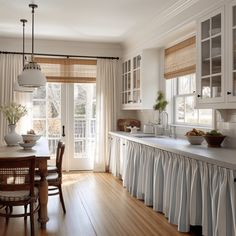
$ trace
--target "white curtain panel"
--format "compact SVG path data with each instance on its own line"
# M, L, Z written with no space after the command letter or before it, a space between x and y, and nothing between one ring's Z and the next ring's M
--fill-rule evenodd
M188 232L190 229L190 225L201 225L202 229L203 235L216 236L236 236L235 182L234 184L235 174L233 170L228 169L204 162L162 150L157 149L129 141L127 144L127 162L125 170L125 174L124 185L131 194L139 199L143 199L146 205L153 205L153 209L159 212L163 212L168 219L170 223L177 225L180 232Z
M17 77L22 70L22 57L21 55L9 54L0 54L0 105L5 105L9 104L14 101L14 95L13 90L14 82L16 81ZM5 144L4 140L4 136L8 133L8 124L6 119L5 118L1 112L0 115L0 143L1 145Z
M115 130L116 126L117 112L116 106L117 102L117 85L119 62L116 60L98 59L97 62L96 92L96 120L97 124L96 137L96 154L94 160L94 171L100 172L104 172L108 166L109 156L109 142L108 137L109 131Z
M110 146L109 163L109 172L111 172L114 176L119 177L120 173L120 139L117 137L111 137L110 140Z

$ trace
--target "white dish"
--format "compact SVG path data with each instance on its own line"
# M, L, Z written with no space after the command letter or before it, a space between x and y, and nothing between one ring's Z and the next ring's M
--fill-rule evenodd
M35 142L40 139L41 135L29 134L22 134L22 137L24 142L27 142L30 141L28 142L35 141Z
M25 149L32 149L33 146L35 146L36 142L31 142L27 143L21 142L18 144Z
M201 145L202 141L203 143L204 137L202 136L186 136L186 137L188 140L190 144L195 145Z

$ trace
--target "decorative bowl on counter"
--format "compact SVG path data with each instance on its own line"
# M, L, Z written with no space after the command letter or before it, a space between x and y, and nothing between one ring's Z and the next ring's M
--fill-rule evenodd
M209 136L208 135L204 136L205 139L208 144L208 147L221 147L221 143L222 143L226 136L222 135L223 136Z
M201 145L204 139L204 136L186 136L188 141L189 141L190 144L195 145Z
M36 141L40 139L41 135L31 134L23 134L22 136L24 143L36 142Z
M207 143L208 143L208 147L221 147L221 143L222 143L226 136L219 132L220 131L215 130L211 130L209 133L208 131L204 137Z
M34 142L27 142L29 143L25 142L20 142L19 145L25 149L32 149L33 145L34 147L36 143L36 141Z
M200 130L193 128L192 130L188 131L185 135L190 144L195 145L201 145L204 139L204 137L205 133L201 130Z

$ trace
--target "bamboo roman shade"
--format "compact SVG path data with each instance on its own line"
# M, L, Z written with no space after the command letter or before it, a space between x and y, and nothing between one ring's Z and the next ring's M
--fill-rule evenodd
M71 83L96 83L96 67L97 61L95 60L70 59L59 58L48 58L38 57L33 60L40 64L41 68L47 79L47 82Z
M175 77L183 76L188 74L195 73L196 69L196 41L195 36L194 36L175 45L169 48L165 49L165 67L164 76L166 79L177 78Z

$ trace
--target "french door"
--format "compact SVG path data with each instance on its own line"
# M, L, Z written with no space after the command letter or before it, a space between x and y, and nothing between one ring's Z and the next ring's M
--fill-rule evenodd
M96 119L96 85L92 83L47 83L46 87L37 89L33 95L33 128L37 133L41 133L43 135L49 140L49 144L51 155L55 157L57 141L61 139L66 143L66 150L63 165L63 169L68 170L91 170L93 167L93 158L95 154L95 141Z

